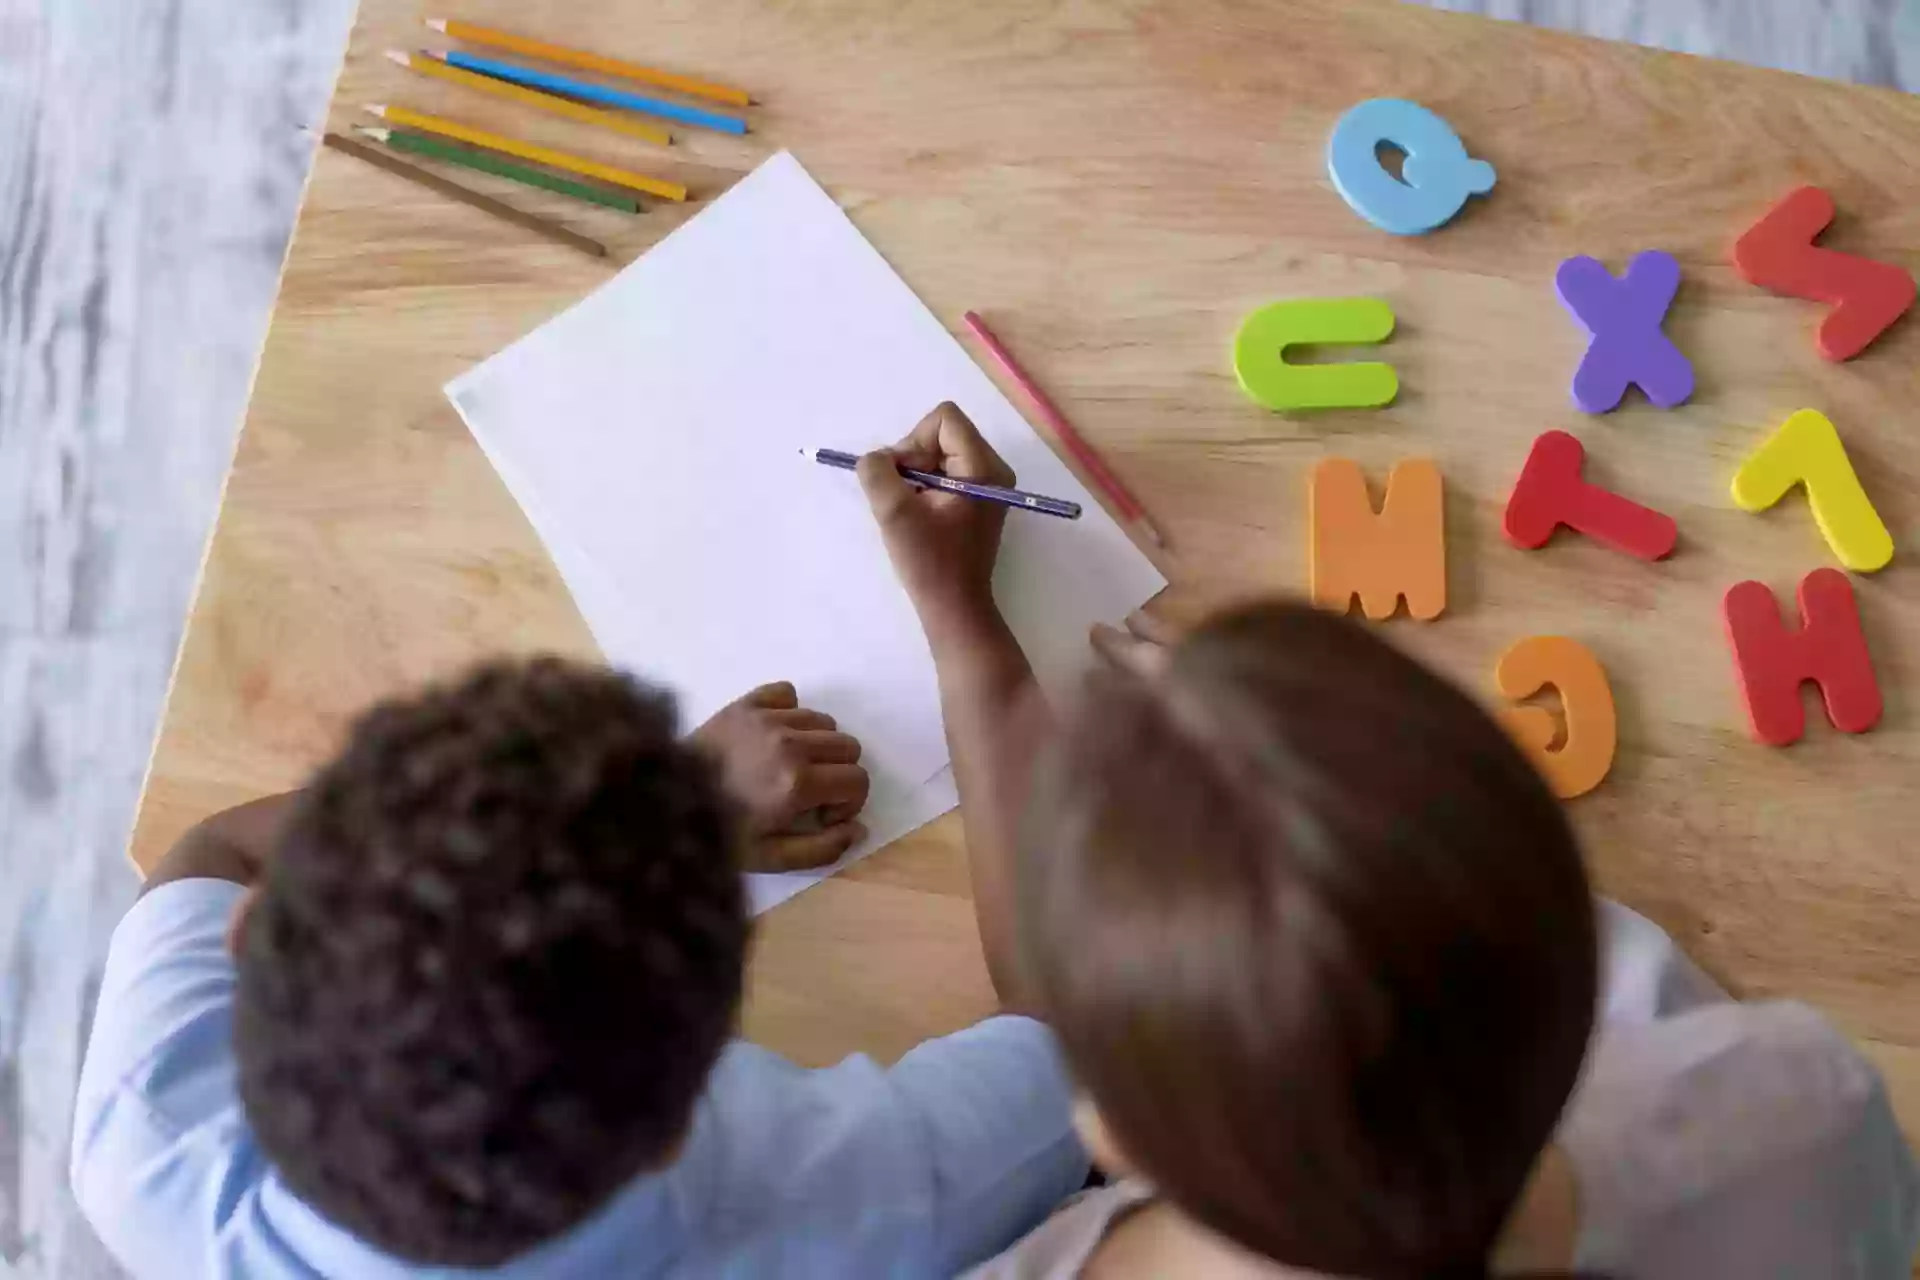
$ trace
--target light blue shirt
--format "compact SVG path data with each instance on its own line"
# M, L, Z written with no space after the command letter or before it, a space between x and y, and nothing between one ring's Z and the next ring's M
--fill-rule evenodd
M256 1144L239 1100L230 1031L236 974L224 936L243 889L221 880L186 880L157 887L136 904L114 933L77 1100L72 1183L88 1218L120 1262L137 1276L289 1280L331 1275L355 1280L484 1274L523 1280L580 1277L723 1276L946 1277L1005 1248L1083 1184L1088 1164L1070 1126L1070 1087L1050 1035L1033 1021L1005 1016L919 1047L887 1071L863 1056L810 1072L744 1042L731 1045L714 1071L681 1157L668 1170L638 1178L584 1224L500 1269L482 1273L404 1263L367 1246L304 1205L281 1183Z

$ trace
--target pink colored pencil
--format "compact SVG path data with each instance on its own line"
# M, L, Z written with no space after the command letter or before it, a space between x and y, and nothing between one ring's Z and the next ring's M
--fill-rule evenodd
M1085 473L1104 494L1123 520L1132 525L1155 547L1165 547L1164 540L1142 505L1106 465L1100 457L1014 359L1011 354L975 312L969 311L962 316L965 323L1008 377L1017 385Z

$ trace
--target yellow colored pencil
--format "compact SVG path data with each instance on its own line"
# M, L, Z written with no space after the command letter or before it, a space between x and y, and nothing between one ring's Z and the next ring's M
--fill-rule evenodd
M671 144L670 134L658 127L548 94L447 65L435 54L388 50L387 57L393 62L431 77L471 88L577 121L598 125L662 146Z
M510 50L526 56L665 87L691 96L702 97L740 107L751 106L750 96L743 90L651 68L617 59L571 49L485 27L454 20L426 19L426 26L457 40Z
M396 124L448 137L538 163L623 186L672 201L684 201L689 193L683 185L664 181L535 144L523 142L438 117L387 104L368 104L365 109L375 116Z

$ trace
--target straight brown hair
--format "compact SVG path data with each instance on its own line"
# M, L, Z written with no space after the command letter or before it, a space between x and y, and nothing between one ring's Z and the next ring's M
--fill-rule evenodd
M1267 604L1221 616L1176 646L1164 671L1150 676L1108 669L1090 677L1039 772L1021 844L1018 914L1022 962L1042 1015L1056 1027L1073 1070L1128 1159L1167 1197L1204 1225L1277 1262L1359 1280L1431 1280L1485 1275L1492 1249L1574 1087L1595 1015L1597 967L1593 902L1577 844L1559 802L1504 732L1471 699L1361 626L1298 604Z

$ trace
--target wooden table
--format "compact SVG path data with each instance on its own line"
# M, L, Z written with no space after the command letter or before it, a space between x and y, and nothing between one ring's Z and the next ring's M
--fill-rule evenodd
M1813 1000L1862 1038L1891 1073L1911 1127L1920 1109L1920 413L1914 409L1920 325L1909 321L1858 362L1825 366L1809 340L1815 308L1748 288L1725 265L1730 241L1794 182L1827 185L1843 207L1840 246L1920 264L1920 100L1365 0L1100 0L862 3L847 0L469 1L462 16L747 84L765 101L745 141L689 134L674 156L407 75L380 51L425 40L414 0L367 0L335 100L336 129L365 101L404 102L682 177L709 198L775 148L792 147L938 315L982 308L1144 499L1171 538L1169 613L1187 618L1232 595L1303 587L1305 470L1330 452L1359 459L1377 479L1400 456L1435 456L1447 479L1452 605L1437 624L1389 623L1392 634L1479 689L1510 641L1549 632L1582 638L1611 670L1622 717L1622 754L1608 783L1575 806L1601 886L1656 918L1738 992ZM442 383L589 292L609 269L334 153L319 156L132 845L143 867L203 813L297 781L328 753L357 708L498 650L594 650L532 532L440 393ZM863 1049L885 1058L990 1010L952 817L767 917L746 1017L747 1033L808 1063ZM1856 584L1889 709L1879 730L1845 739L1816 715L1801 746L1771 751L1747 735L1716 610L1727 586L1753 576L1783 592L1830 558L1798 498L1762 518L1735 511L1726 492L1735 465L1789 411L1829 411L1903 550L1891 569ZM1555 265L1583 251L1613 264L1654 246L1680 255L1688 278L1669 328L1698 365L1700 393L1684 410L1581 418L1567 395L1585 341L1553 295ZM1244 315L1278 297L1385 296L1401 317L1390 351L1406 389L1391 410L1289 419L1258 410L1234 387L1228 345ZM1342 110L1377 95L1411 96L1443 112L1502 176L1498 192L1437 236L1397 240L1365 226L1329 188L1321 154ZM1680 519L1681 552L1651 567L1573 537L1525 554L1499 538L1503 502L1534 435L1559 426L1585 438L1595 476ZM635 256L701 205L629 219L515 193Z

